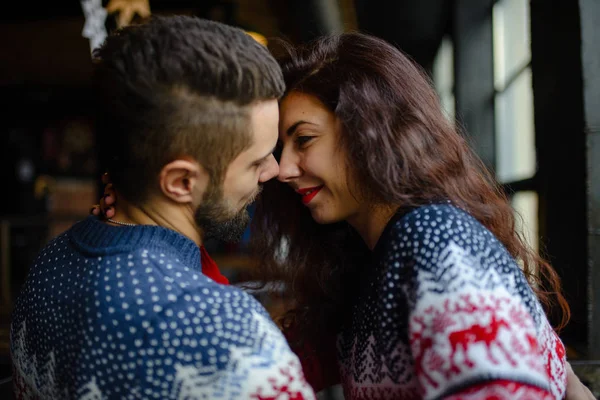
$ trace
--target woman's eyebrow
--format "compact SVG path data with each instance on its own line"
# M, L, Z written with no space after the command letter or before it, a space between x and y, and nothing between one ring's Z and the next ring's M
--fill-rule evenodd
M299 125L306 124L316 125L314 123L302 120L300 120L289 127L286 132L287 136L292 136Z

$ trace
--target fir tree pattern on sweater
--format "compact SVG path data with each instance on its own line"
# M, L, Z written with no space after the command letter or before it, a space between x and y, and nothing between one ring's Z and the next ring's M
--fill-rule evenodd
M474 218L462 210L449 204L422 206L405 215L393 218L384 231L374 251L374 264L364 268L364 282L356 299L351 319L338 336L338 356L346 399L434 399L438 398L477 399L493 396L512 399L525 398L561 399L564 395L566 386L565 357L564 347L552 329L539 302L531 289L518 265L498 240Z
M299 361L266 311L252 296L234 287L218 284L201 273L200 252L196 244L176 232L154 226L112 227L90 217L54 240L42 251L32 268L16 305L11 328L11 352L14 368L14 385L19 399L132 399L136 398L181 399L315 399L314 393L304 378Z

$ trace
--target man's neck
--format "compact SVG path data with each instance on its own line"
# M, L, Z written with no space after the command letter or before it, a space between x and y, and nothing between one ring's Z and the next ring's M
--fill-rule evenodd
M115 215L110 219L123 223L128 223L138 225L152 225L159 226L173 230L180 233L193 241L200 247L203 242L202 233L195 222L194 215L191 205L176 205L166 200L153 198L139 205L135 205L122 198L123 196L118 195L118 207L115 211Z

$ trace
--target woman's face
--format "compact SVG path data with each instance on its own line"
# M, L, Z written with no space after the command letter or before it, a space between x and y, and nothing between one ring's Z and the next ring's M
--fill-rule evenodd
M279 139L282 146L278 179L292 187L298 194L298 200L308 207L315 221L322 224L332 223L355 218L359 211L359 202L351 193L347 180L347 169L344 151L340 146L339 140L341 132L340 125L335 115L315 96L298 92L291 92L283 100L280 105Z

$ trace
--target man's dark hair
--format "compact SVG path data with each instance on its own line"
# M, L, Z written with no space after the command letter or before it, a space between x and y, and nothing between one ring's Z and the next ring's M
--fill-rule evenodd
M94 52L94 87L98 96L96 129L99 140L99 157L110 173L116 189L129 201L140 202L158 185L157 177L164 165L180 156L188 156L198 161L208 172L213 183L221 181L229 164L237 155L251 144L250 119L250 107L254 102L280 98L285 88L280 68L266 48L240 29L215 22L187 16L166 17L155 17L145 24L126 27L109 36L103 45Z

